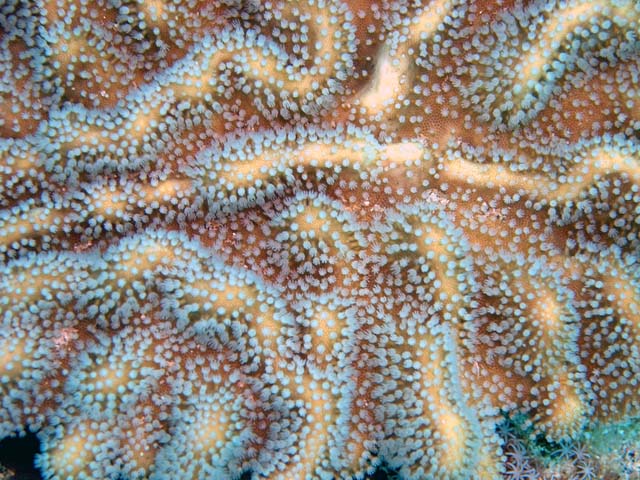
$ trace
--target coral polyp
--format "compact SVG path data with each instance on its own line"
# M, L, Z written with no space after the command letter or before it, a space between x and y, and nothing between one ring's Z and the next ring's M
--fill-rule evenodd
M42 446L35 462L46 479L353 479L384 469L403 479L546 478L556 468L572 475L606 475L589 453L575 454L577 446L610 427L636 424L640 411L640 82L640 4L631 0L506 1L462 0L372 1L347 0L243 1L9 0L0 11L0 439L34 432ZM557 464L545 460L549 451L562 451Z

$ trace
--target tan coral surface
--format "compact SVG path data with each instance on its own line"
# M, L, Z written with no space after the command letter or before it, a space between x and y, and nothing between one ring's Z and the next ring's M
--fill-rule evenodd
M510 452L496 431L503 419L523 414L532 432L550 442L569 442L591 424L632 420L640 410L640 4L632 0L503 1L475 0L292 0L287 2L171 0L7 0L0 11L0 437L36 431L44 450L36 461L47 479L198 479L251 477L272 479L361 478L381 464L408 479L495 479L503 475Z

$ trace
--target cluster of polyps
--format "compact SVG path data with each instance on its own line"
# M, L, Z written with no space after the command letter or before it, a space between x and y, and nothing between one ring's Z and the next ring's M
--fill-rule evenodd
M533 431L553 442L578 437L589 420L623 420L638 414L640 283L638 263L640 203L637 97L638 7L634 2L536 2L508 9L483 1L381 2L366 9L354 1L304 0L279 4L237 2L99 2L10 3L0 13L3 28L0 93L12 108L0 111L0 394L0 437L35 429L44 444L39 465L52 478L232 478L248 471L265 478L349 478L363 475L383 462L407 478L497 478L504 460L495 428L501 413L524 413ZM25 95L7 99L16 88Z

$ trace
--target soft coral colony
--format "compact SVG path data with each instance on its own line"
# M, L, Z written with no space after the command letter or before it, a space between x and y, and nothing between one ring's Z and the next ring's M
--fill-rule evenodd
M506 416L524 415L533 433L555 443L578 437L591 424L633 420L640 408L640 147L640 4L632 0L504 1L410 1L306 0L283 2L220 1L8 0L0 8L0 180L0 438L35 431L44 449L37 462L46 478L267 478L272 479L361 478L382 463L406 479L500 479L506 457L497 428Z

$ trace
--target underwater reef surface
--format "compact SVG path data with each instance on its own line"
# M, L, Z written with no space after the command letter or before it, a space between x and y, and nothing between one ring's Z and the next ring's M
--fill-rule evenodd
M632 0L503 1L479 0L386 1L344 0L257 1L247 0L4 0L0 8L0 439L34 432L42 446L36 464L46 479L352 479L385 469L404 479L606 478L582 447L585 431L637 424L640 403L640 3ZM559 473L537 471L532 456L553 452L574 462ZM640 473L634 447L620 442L620 475Z

